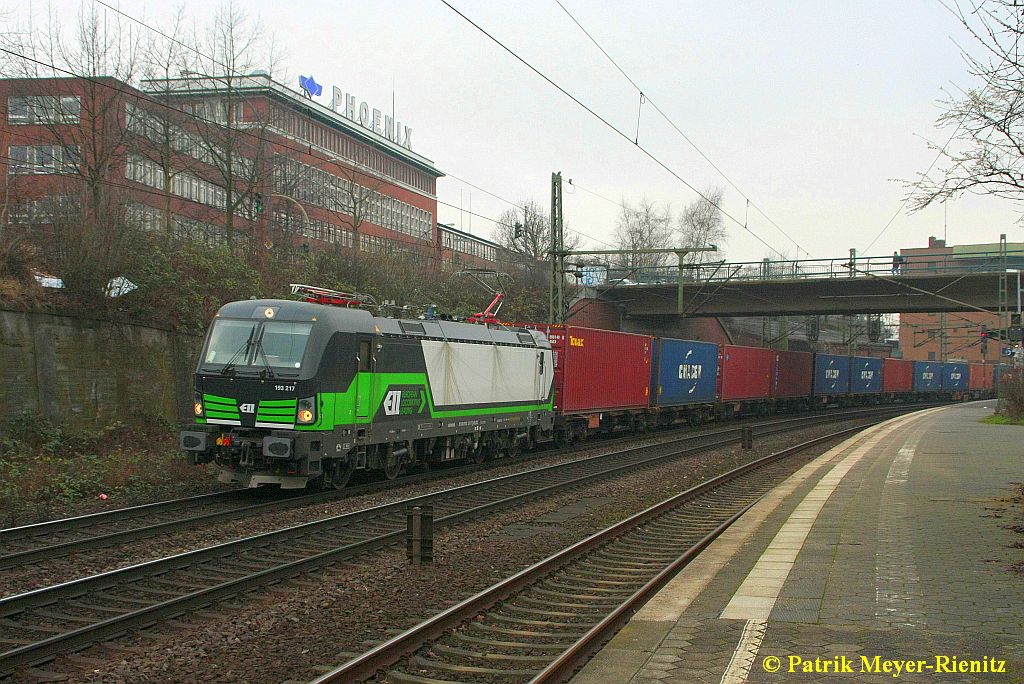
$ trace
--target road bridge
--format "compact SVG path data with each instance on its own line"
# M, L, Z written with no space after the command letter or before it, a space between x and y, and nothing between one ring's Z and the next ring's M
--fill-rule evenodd
M586 296L622 306L626 316L635 318L685 316L690 317L816 315L998 311L1001 286L1007 288L1009 307L1016 309L1020 270L1024 270L1024 252L990 252L961 257L912 258L894 269L891 257L739 263L715 263L684 267L680 281L678 267L648 269L584 288Z

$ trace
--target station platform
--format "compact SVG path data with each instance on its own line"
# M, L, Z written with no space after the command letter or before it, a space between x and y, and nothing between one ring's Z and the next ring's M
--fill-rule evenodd
M1008 501L1024 478L1024 427L981 424L980 419L993 413L993 400L926 410L877 425L831 449L772 490L636 613L630 622L572 679L573 684L739 683L746 682L1024 682L1024 566L1023 535L1005 527L1016 521Z

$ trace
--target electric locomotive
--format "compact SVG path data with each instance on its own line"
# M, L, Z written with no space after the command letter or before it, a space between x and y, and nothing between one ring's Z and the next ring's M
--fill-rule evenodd
M314 483L343 487L356 469L377 470L390 480L409 466L465 459L481 461L489 455L512 455L522 447L553 438L553 363L551 347L543 333L533 330L439 320L402 320L372 316L345 293L304 286L292 286L306 301L268 299L232 302L220 308L206 336L194 380L194 423L180 433L180 445L195 463L215 462L221 469L220 480L248 487L271 485L299 489Z

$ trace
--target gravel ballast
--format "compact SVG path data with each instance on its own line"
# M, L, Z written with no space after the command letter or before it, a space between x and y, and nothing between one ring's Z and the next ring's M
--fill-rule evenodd
M435 562L429 566L411 567L399 549L376 553L271 590L257 592L202 613L191 614L107 646L92 647L76 658L62 657L44 669L69 675L71 681L112 682L276 682L313 679L327 666L336 665L453 604L608 525L705 480L772 451L841 429L832 423L784 435L755 439L753 451L731 448L708 452L569 492L476 521L441 530L435 536ZM273 517L272 528L284 526L283 516L301 513L289 510ZM336 506L365 507L368 501L346 501L331 505L333 515ZM413 495L404 490L400 494L376 495L381 501ZM511 465L486 473L491 478L515 467ZM432 483L423 490L453 485L453 481ZM822 445L809 453L821 453L829 447ZM526 467L541 465L532 460Z

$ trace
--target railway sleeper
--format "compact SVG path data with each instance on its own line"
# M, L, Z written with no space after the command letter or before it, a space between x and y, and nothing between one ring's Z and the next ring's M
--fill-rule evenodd
M413 656L409 661L412 666L426 670L438 670L442 672L465 674L477 674L519 680L536 674L541 668L525 669L514 669L492 668L480 666L458 665L436 660L429 660L421 656Z
M519 629L512 627L505 626L504 624L498 625L488 625L477 622L473 622L467 628L468 631L480 631L520 637L544 639L551 639L559 643L565 643L566 648L577 640L574 637L563 632L549 632L537 630Z
M430 652L458 658L460 657L470 659L486 661L500 661L547 664L552 659L548 656L540 655L541 656L506 653L497 653L490 651L476 651L449 646L442 644L434 644L430 646Z
M655 566L655 563L636 563L628 565L624 563L617 563L613 561L603 561L599 559L588 559L580 563L581 570L591 570L596 572L605 573L611 577L618 577L624 579L631 579L648 574L651 569Z
M680 552L685 550L687 546L680 546L678 551L673 549L658 551L652 551L649 546L645 547L641 546L619 549L617 545L615 552L607 548L601 551L602 559L613 560L617 563L635 567L646 567L650 564L669 562L677 558ZM633 560L642 555L644 561Z
M121 615L131 611L129 610L131 609L100 605L93 603L87 603L73 600L66 603L71 606L85 610L111 614L114 615Z
M496 611L488 613L486 619L490 620L494 622L512 625L523 625L537 627L552 627L557 629L568 627L579 627L586 631L586 629L596 624L596 622L587 621L571 622L563 622L552 620L538 620L526 619L515 616L508 615L504 615Z
M396 670L388 673L387 682L390 684L460 684L448 679L444 680L412 674Z
M576 568L571 571L567 571L563 573L566 579L572 579L581 583L593 584L598 586L627 587L631 588L636 586L636 578L632 577L620 577L610 578L608 574L599 570L594 572L590 572L579 568Z
M600 601L596 600L575 602L554 600L542 597L534 597L526 595L522 595L516 598L517 603L532 606L536 605L541 607L546 606L576 610L590 611L605 610L616 607L620 603L615 601Z
M602 586L582 586L578 584L564 584L550 578L531 590L540 594L561 597L576 597L588 599L592 596L618 596L627 597L632 594L631 590ZM593 593L589 594L579 593L584 590Z
M554 655L556 655L564 651L568 644L538 644L533 642L511 641L501 641L470 636L462 631L458 631L451 635L450 638L460 641L488 647L489 648L539 650L543 650Z
M584 614L591 613L603 615L601 607L589 606L582 606L576 611L543 609L531 606L525 606L517 604L506 604L499 609L498 613L514 619L519 615L536 616L540 618L552 618L551 622L568 623L572 623L574 618L579 617L583 617ZM554 618L564 618L564 620L558 620Z

